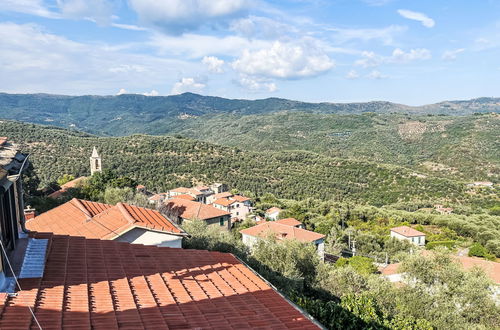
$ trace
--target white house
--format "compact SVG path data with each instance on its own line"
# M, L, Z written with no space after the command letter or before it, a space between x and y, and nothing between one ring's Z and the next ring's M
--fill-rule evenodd
M303 242L314 244L318 254L322 258L324 258L324 245L325 235L310 231L291 225L270 221L272 222L265 222L249 228L241 230L242 238L243 243L251 249L259 240L268 238L270 236L274 236L278 240L292 240L294 239Z
M157 211L118 202L115 206L112 205L77 199L75 198L67 202L27 221L25 226L30 230L40 232L50 232L60 235L81 236L91 239L113 240L138 244L162 246L178 248L182 248L182 239L189 235L179 227Z
M399 226L401 227L397 227L391 228L390 232L390 236L400 240L405 240L409 241L414 244L420 246L424 246L425 244L425 234L419 231L407 226Z
M265 217L270 220L275 221L277 220L279 215L282 210L280 208L276 207L273 207L265 211Z

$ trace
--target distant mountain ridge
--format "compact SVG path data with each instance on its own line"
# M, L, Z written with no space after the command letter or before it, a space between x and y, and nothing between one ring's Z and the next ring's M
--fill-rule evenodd
M479 98L470 100L448 101L422 106L411 106L383 101L376 101L361 103L312 103L276 98L254 100L232 99L188 93L169 96L145 96L137 94L128 94L113 96L74 96L43 94L12 94L0 93L0 118L35 123L44 123L69 128L75 128L89 132L106 135L125 135L135 133L167 134L181 121L189 118L219 114L256 115L287 111L328 114L360 114L368 112L380 114L398 113L418 115L432 114L437 115L469 115L476 113L500 112L500 98Z

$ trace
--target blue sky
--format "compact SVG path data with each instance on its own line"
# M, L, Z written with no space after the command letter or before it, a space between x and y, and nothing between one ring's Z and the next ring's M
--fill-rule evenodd
M281 97L300 100L341 102L383 100L415 105L453 99L465 99L483 96L500 96L500 1L490 0L421 0L417 1L389 0L166 0L0 0L0 91L13 93L100 94L135 93L149 95L170 95L188 91L231 98L251 98Z

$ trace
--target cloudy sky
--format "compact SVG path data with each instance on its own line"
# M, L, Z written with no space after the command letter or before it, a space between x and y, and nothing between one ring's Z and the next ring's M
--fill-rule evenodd
M233 98L252 98L280 97L308 101L356 101L385 100L416 105L451 99L464 99L482 96L500 96L500 1L494 0L287 0L0 0L0 92L18 93L99 94L137 93L148 95L167 95L189 92Z

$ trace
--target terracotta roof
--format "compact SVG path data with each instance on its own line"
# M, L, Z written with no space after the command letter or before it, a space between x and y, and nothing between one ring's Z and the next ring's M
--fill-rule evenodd
M272 214L270 213L280 212L281 210L281 209L277 207L273 207L269 209L266 212L266 214Z
M8 138L6 137L0 137L0 146L2 146L7 142Z
M294 218L285 218L287 219L283 219L275 221L277 223L278 223L294 227L301 225L302 225L302 223Z
M60 186L62 188L48 195L48 197L53 198L58 198L68 191L68 189L77 187L86 177L79 177L66 183Z
M168 208L172 210L177 210L181 218L186 219L193 219L206 220L214 218L219 217L230 215L230 213L216 208L212 206L197 202L176 198L171 199L165 202L165 203Z
M0 294L0 329L26 329L36 326L28 308L32 308L37 319L43 329L77 328L82 329L227 329L262 328L285 329L289 328L306 329L319 328L314 323L247 267L240 262L231 254L198 250L187 250L139 245L113 241L93 240L77 237L38 234L34 237L48 239L47 257L42 278L20 278L21 291L14 295Z
M144 185L140 184L136 186L136 189L142 189L146 188Z
M26 226L30 230L42 232L52 232L56 234L78 236L83 236L87 238L112 239L135 227L141 227L181 235L185 233L163 216L157 211L121 203L119 203L115 206L94 202L76 199L72 200L44 213L26 222Z
M425 236L425 233L423 233L410 227L406 226L399 226L401 227L396 227L389 229L392 231L399 234L407 237L424 236Z
M231 197L233 199L239 202L243 202L251 200L250 198L243 196L239 195L235 195Z
M184 199L192 201L196 200L195 199L192 195L186 194L183 194L175 196L175 198Z
M482 269L485 273L492 281L498 285L500 285L500 263L474 257L460 256L452 256L453 259L459 262L465 270L469 270L475 267ZM394 263L396 264L391 264L380 271L384 275L391 275L401 273L397 270L402 263ZM427 256L432 255L432 251L423 250L425 251L422 255Z
M167 196L166 195L165 193L159 193L161 194L156 194L148 198L149 200L154 201L158 201L163 199Z
M233 196L234 195L229 192L221 192L223 193L218 193L211 196L213 198L217 199L221 198L225 198Z
M400 265L400 263L393 263L395 264L390 264L385 267L381 269L379 269L382 275L387 275L385 276L397 274L399 273L398 269Z
M169 191L171 192L186 194L191 194L196 196L204 194L198 190L194 188L191 188L179 187L171 190Z
M212 203L224 206L228 206L236 202L235 200L231 200L226 198L219 198Z
M200 190L198 191L204 190L208 190L211 188L207 186L196 186L195 189Z
M482 269L491 280L498 285L500 285L500 263L486 260L474 257L459 256L461 257L455 257L462 265L465 270L468 270L474 267L478 267Z
M317 240L321 239L325 237L325 235L303 229L286 225L271 221L272 222L265 222L249 228L241 230L240 233L256 237L262 237L264 238L271 234L275 234L278 239L295 239L304 242L313 242Z

